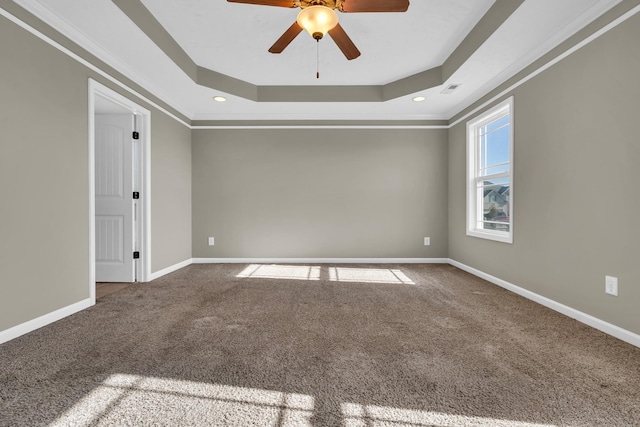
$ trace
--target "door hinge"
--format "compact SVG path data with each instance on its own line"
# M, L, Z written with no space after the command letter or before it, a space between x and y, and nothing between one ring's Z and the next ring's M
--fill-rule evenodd
M134 140L138 140L139 138L139 133L135 131L132 133L132 137Z
M133 199L139 199L140 197L139 192L133 192Z
M139 259L140 257L140 252L138 251L134 251L133 254L133 259Z

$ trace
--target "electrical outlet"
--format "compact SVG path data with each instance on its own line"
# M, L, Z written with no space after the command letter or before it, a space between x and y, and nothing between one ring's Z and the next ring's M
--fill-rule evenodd
M430 244L430 237L424 237L424 244L425 246L429 246Z
M605 291L606 293L614 296L618 296L618 278L616 277L609 276L605 276Z
M210 237L209 236L208 241L209 246L214 246L214 237Z

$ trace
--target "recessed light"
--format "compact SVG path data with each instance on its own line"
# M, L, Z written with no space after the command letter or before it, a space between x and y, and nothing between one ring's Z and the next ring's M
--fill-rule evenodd
M218 102L226 102L227 99L225 97L221 96L214 96L213 99Z
M416 102L420 102L425 101L426 98L423 96L417 96L413 98L413 101Z

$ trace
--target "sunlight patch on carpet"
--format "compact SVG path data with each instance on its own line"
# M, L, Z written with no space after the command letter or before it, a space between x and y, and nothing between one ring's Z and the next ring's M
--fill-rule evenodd
M556 425L532 423L518 421L452 414L378 406L372 405L364 405L353 403L343 403L341 407L344 418L344 427L354 427L411 426L415 427L420 426L455 427L463 426L468 427L552 427Z
M290 265L267 265L251 264L235 277L244 278L282 279L304 280L319 281L320 279L320 266Z
M124 425L222 425L245 426L252 425L286 427L312 427L315 407L315 398L309 395L191 381L123 374L113 374L52 423L51 426L101 426ZM554 427L554 425L427 411L344 402L340 406L344 427L380 427L419 426L458 427Z
M250 264L235 277L242 278L283 279L317 281L321 280L323 272L325 274L324 278L334 282L367 283L394 284L402 284L415 285L415 282L411 279L399 269L379 268L359 268L337 267L326 267L303 265L272 265Z
M313 397L307 395L181 380L146 377L124 374L113 374L50 425L56 426L123 425L235 425L310 426L315 403Z
M386 284L407 284L414 285L416 284L399 269L361 268L329 267L329 275L330 281L343 282L383 283Z

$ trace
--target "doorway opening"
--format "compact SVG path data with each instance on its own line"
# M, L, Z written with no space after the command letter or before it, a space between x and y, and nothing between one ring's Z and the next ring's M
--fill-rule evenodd
M101 84L89 79L89 139L90 245L90 300L95 305L96 295L96 282L127 283L148 281L150 276L150 111Z

